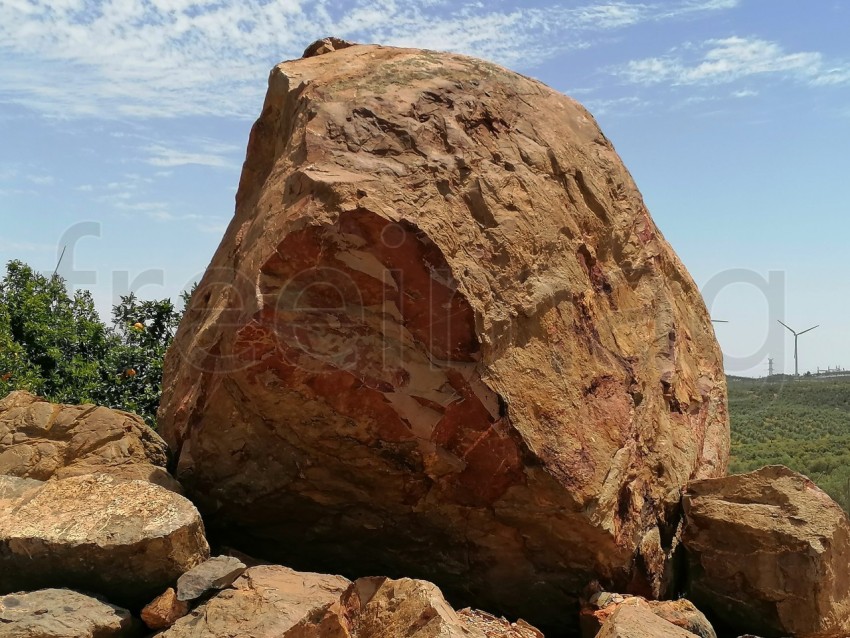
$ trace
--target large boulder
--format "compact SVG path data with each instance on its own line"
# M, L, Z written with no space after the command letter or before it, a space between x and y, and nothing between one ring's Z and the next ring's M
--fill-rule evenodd
M659 595L667 588L666 560L675 534L680 487L689 480L725 474L730 443L721 355L700 292L650 218L636 185L589 113L576 102L535 81L480 60L435 52L374 46L352 46L279 65L273 70L262 114L252 130L233 220L189 307L166 361L159 424L178 457L177 472L212 528L233 544L302 569L411 576L435 581L455 604L477 606L544 625L577 621L577 594L594 577L613 590Z
M100 472L131 479L148 480L178 492L181 488L165 469L168 449L166 443L137 415L100 406L54 404L25 391L15 391L0 400L0 474L43 480L54 477L62 478Z
M5 638L123 638L140 635L139 628L129 611L83 594L65 589L45 589L32 592L21 592L0 597L0 637Z
M850 635L850 522L844 511L826 494L805 477L781 466L771 466L747 474L690 482L684 495L685 523L683 541L688 559L689 597L702 609L716 618L716 624L741 634L747 632L770 638L790 635L799 638L836 638Z
M131 607L141 606L173 584L179 576L207 558L209 552L200 515L193 505L180 495L145 481L129 481L102 474L90 475L54 480L20 491L18 498L0 498L0 594L46 587L71 587L104 595L112 602Z

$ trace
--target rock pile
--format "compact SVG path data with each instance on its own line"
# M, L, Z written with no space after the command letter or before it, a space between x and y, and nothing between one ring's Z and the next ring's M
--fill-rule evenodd
M165 449L157 435L134 416L92 406L54 405L25 393L14 393L0 402L0 425L6 428L0 441L0 456L17 475L0 474L0 595L0 632L0 638L106 638L142 635L144 625L164 637L184 636L218 638L236 635L300 638L380 638L397 635L418 638L447 635L475 638L542 638L538 631L524 622L513 623L472 609L455 612L435 585L422 581L363 578L352 583L340 576L297 572L282 566L247 567L231 555L210 558L203 523L193 504L179 494L156 483L128 478L139 475L132 466L158 467L157 479L173 487L176 483L156 461L165 462Z

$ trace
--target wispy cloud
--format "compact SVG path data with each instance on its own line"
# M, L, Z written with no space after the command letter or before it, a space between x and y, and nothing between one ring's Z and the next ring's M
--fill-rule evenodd
M16 166L0 166L0 182L12 182L19 183L24 181L39 186L52 185L55 181L53 176L39 171L37 167L28 167L24 165Z
M197 165L221 168L232 168L237 165L233 155L245 151L235 146L225 145L209 140L202 142L194 148L188 150L171 147L161 144L152 144L142 150L147 154L146 163L161 168L170 168L188 165Z
M330 34L359 41L450 50L484 57L524 70L566 49L586 46L598 34L650 21L674 19L736 7L739 0L684 0L647 2L599 1L569 8L553 2L530 8L521 0L502 0L498 2L431 0L317 0L308 3L297 0L149 0L141 3L124 0L10 0L0 4L0 98L60 117L162 117L200 115L254 117L259 105L268 68L282 59L297 57L310 40ZM34 69L61 68L62 82L48 82ZM163 155L161 166L174 166L169 161L205 159Z
M820 52L787 52L777 43L757 38L728 37L730 38L709 40L698 46L690 45L671 52L663 57L655 57L632 61L616 72L629 82L644 85L662 84L683 85L708 85L734 82L741 79L756 76L770 76L790 78L813 86L846 83L850 82L850 63L829 63Z
M585 102L585 106L596 116L603 116L612 113L616 113L619 115L628 115L642 111L651 105L651 102L636 96L627 96L618 98L604 99L592 99Z
M0 252L6 252L16 254L26 252L45 252L55 250L57 246L50 244L33 242L7 241L0 238Z

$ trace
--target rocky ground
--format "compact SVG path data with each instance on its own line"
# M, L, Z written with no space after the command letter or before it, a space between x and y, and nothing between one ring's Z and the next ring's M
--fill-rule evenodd
M365 576L352 581L342 576L297 571L281 565L267 564L235 551L211 558L201 518L193 504L174 490L162 487L161 438L131 415L103 408L52 405L20 391L0 400L0 462L4 471L0 484L0 638L105 638L116 636L302 638L358 638L464 636L475 638L541 638L544 634L523 619L507 619L474 609L454 610L435 584L417 579ZM847 636L850 524L842 510L806 478L778 466L749 474L691 482L683 492L684 520L680 540L688 593L703 611L686 599L659 601L605 591L597 581L587 584L578 618L564 617L564 635L577 624L583 636L723 637L749 632L764 636L836 637ZM53 472L46 482L27 477L49 462ZM79 466L83 458L90 473L64 476L64 468ZM140 437L151 444L145 453L138 453ZM144 473L156 479L157 483L132 477ZM129 423L116 434L114 422ZM91 451L111 449L111 453L96 455ZM86 445L73 443L82 436Z
M468 57L325 40L273 70L264 109L252 132L232 225L191 303L167 360L159 435L133 415L103 407L54 405L22 391L0 399L0 638L108 638L113 636L347 638L735 637L839 638L850 635L850 522L844 512L806 478L779 466L727 477L729 434L721 356L699 291L653 223L631 178L589 113L575 102L528 78Z

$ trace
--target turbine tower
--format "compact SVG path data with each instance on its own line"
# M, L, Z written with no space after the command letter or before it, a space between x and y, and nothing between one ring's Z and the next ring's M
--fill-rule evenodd
M814 326L798 333L781 321L778 320L778 322L794 334L794 343L795 345L794 350L795 372L795 377L799 376L798 365L798 338L799 336L816 328L820 326L818 325Z

